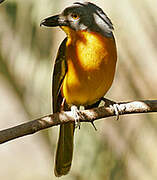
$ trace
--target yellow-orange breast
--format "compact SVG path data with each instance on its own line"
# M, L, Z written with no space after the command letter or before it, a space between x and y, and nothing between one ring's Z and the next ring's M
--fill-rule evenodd
M66 59L68 67L68 70L63 81L62 88L62 93L66 100L67 104L84 105L88 105L92 104L105 95L108 90L112 84L114 77L117 57L115 41L114 38L108 38L100 35L100 34L93 32L81 31L77 31L70 30L67 34L68 38L66 46Z

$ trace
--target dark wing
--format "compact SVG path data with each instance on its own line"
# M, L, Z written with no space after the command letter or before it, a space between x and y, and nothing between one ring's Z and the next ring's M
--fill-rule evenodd
M67 71L67 66L65 54L66 48L66 44L67 38L65 38L62 42L59 48L59 49L55 63L54 67L53 76L52 90L53 104L52 102L53 106L53 113L61 111L60 110L60 106L62 102L63 98L61 95L61 88L63 80Z
M74 123L69 123L65 124L62 124L60 127L60 132L56 154L55 169L55 175L58 176L64 175L68 173L70 169L72 161L73 149L73 143L74 127ZM61 91L62 83L66 74L67 70L66 55L66 44L67 38L65 38L61 44L59 48L58 54L56 60L54 68L53 77L53 85L52 89L53 101L53 113L58 112L60 111L62 100L63 102L63 96L62 98Z

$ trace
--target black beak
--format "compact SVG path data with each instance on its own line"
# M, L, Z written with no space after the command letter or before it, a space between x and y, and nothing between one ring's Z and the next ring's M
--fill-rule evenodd
M44 25L45 26L50 27L63 26L67 26L68 24L68 22L64 19L59 16L60 15L54 15L56 16L52 16L45 19L41 21L40 26Z
M1 3L5 0L0 0L0 4Z

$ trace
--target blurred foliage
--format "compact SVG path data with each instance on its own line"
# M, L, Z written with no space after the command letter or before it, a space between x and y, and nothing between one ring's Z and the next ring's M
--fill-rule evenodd
M0 127L3 129L20 123L27 120L42 116L51 112L51 77L54 60L60 43L65 35L59 28L50 29L39 26L41 20L50 15L60 12L64 7L69 5L69 1L40 0L36 1L30 0L6 0L0 6L0 102ZM101 121L96 124L98 130L96 133L90 125L83 123L80 131L76 131L75 140L75 148L73 164L72 168L68 176L63 177L63 179L72 179L81 180L89 178L92 180L96 179L109 180L157 180L157 174L156 169L157 165L156 156L157 152L156 133L157 128L156 115L154 114L148 115L132 115L121 117L119 122L112 121L112 119ZM157 98L156 94L157 88L156 84L157 82L157 43L156 39L157 21L156 0L141 0L137 1L133 0L122 0L121 3L114 0L109 1L105 0L92 1L102 7L112 20L114 24L118 51L118 62L115 80L112 87L105 97L119 101L125 101L143 99L153 99ZM14 180L25 179L29 180L34 179L55 179L53 172L53 161L58 133L57 128L50 128L39 133L35 136L25 137L4 145L0 149L0 155L2 167L0 169L0 179L8 180L15 176Z

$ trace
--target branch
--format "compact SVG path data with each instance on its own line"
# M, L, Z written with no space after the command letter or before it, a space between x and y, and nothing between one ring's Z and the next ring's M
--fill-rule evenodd
M23 124L3 130L0 131L0 144L14 139L20 137L27 135L29 135L39 131L50 127L55 126L68 122L72 122L75 120L71 111L63 111L63 112L51 114ZM157 100L147 100L143 101L138 101L128 102L118 103L118 111L120 115L129 114L140 113L157 112ZM103 118L109 117L111 116L115 116L115 111L113 107L113 106L104 107L103 105L103 107L95 108L88 110L81 110L80 113L81 114L80 119L81 122L89 122L93 123L93 121Z

